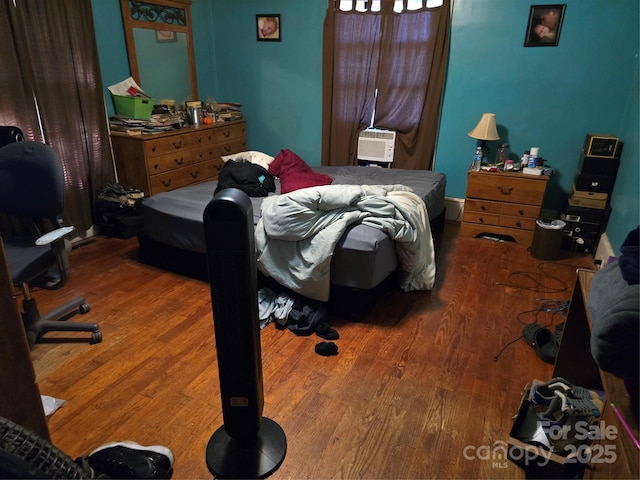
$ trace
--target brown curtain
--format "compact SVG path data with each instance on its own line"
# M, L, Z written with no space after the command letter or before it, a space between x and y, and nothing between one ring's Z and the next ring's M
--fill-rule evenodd
M401 13L393 13L394 0L382 0L381 11L371 12L371 1L366 12L339 10L339 1L329 0L324 27L323 66L323 116L322 165L356 165L357 133L370 124L376 87L378 92L375 104L375 127L396 130L397 136L394 163L395 168L432 169L439 122L442 95L448 52L450 25L450 1L444 0L441 7L426 8L426 0L420 10L406 10L406 0Z
M26 139L45 142L58 152L63 162L66 188L64 222L86 231L93 223L93 201L98 187L104 183L114 181L115 176L112 158L90 0L15 0L0 0L0 40L3 46L1 55L3 67L0 73L0 124L17 126L23 130Z

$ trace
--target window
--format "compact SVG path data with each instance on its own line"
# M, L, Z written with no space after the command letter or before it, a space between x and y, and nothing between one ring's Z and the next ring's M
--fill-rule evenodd
M438 124L449 32L449 0L341 0L339 7L329 5L325 27L323 71L323 164L331 165L356 164L357 133L367 126L398 131L395 164L401 168L431 168Z

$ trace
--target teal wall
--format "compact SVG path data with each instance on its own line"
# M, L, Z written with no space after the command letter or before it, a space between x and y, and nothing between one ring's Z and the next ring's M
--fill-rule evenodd
M606 232L616 253L628 232L640 223L640 156L638 114L639 1L563 0L567 6L558 47L525 48L523 44L530 6L535 3L522 0L454 0L450 57L437 150L435 169L448 175L447 197L464 198L466 186L466 173L476 142L467 135L485 111L496 113L501 141L507 141L518 155L533 145L541 148L541 154L557 171L552 180L544 207L562 210L566 194L570 192L584 136L587 132L615 134L626 143L612 199L613 212ZM320 164L321 134L321 78L322 32L326 0L193 0L192 14L200 98L240 102L247 122L248 148L275 155L281 149L290 148L311 164ZM118 0L92 0L104 88L129 76ZM282 42L256 42L255 14L281 13ZM113 112L110 97L106 95L107 107Z

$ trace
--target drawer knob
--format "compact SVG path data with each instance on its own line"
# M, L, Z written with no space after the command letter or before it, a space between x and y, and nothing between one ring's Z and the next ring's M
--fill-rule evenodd
M513 187L506 187L498 186L499 191L504 195L510 195L513 189Z
M178 157L180 158L175 158L174 160L177 165L182 165L184 160L183 161L183 157Z
M177 142L173 142L173 144L174 148L178 149L181 148L182 144L182 140L181 140Z
M197 137L197 142L200 143L201 143L202 139L201 137Z
M486 209L486 206L483 205L479 208L483 211L487 210Z
M484 223L484 221L483 217L479 217L478 220L480 223Z
M521 210L518 210L519 215L523 215L522 216L524 215L524 211L520 209Z
M151 147L151 151L154 152L156 151L156 147L155 145Z
M163 180L162 183L165 187L169 187L171 184L171 179L167 179L169 180Z
M230 152L231 150L231 146L227 145L226 144L223 148L225 152Z
M198 177L198 170L197 170L193 172L190 172L190 176L194 179Z
M224 131L223 134L225 137L225 138L229 138L230 134L230 131Z
M519 222L516 222L516 226L519 228L523 227L522 226L521 222L517 221Z
M153 165L154 170L155 169L159 169L157 168L159 167L157 163Z

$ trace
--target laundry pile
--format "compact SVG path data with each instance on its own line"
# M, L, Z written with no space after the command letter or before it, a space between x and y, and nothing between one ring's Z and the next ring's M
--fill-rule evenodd
M273 321L281 328L286 328L300 336L308 336L315 333L318 337L328 340L317 343L315 347L315 352L323 356L332 356L338 354L338 346L332 341L340 338L338 332L327 323L328 313L324 303L316 300L311 300L304 297L288 293L276 293L265 287L258 290L258 311L261 330Z

